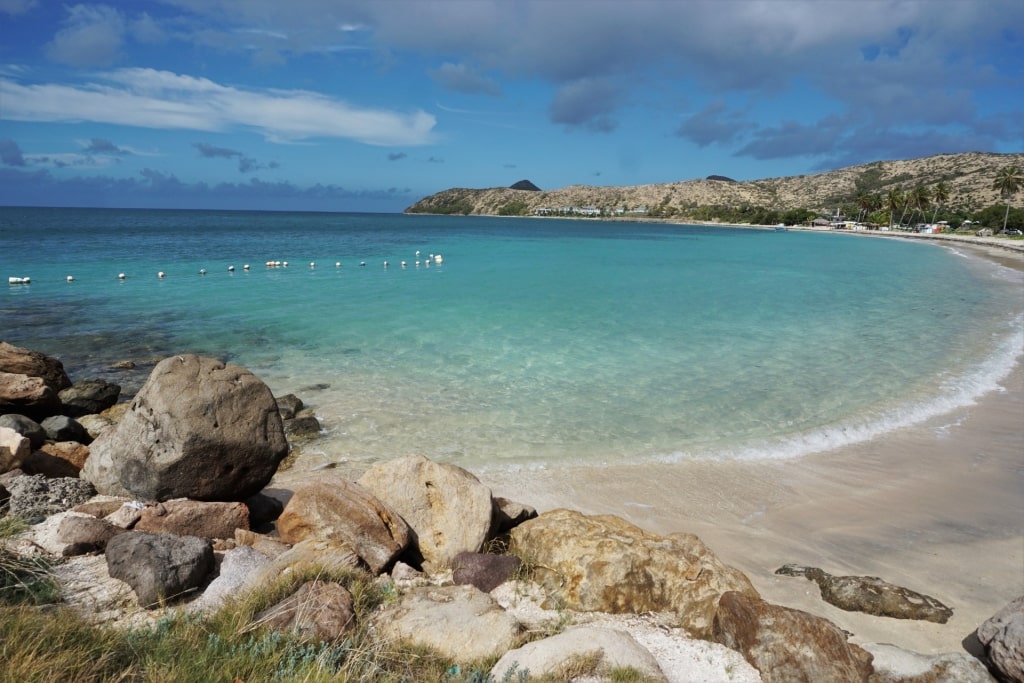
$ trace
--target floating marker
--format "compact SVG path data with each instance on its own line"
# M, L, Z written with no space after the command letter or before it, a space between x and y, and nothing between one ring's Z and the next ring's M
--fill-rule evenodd
M336 268L340 268L342 264L340 263L342 262L336 262L335 265Z
M310 262L309 267L312 269L316 267L316 263L314 262Z
M158 272L158 278L162 278L161 279L165 277L165 273L163 271L159 271L161 272ZM123 274L121 275L118 276L123 279Z
M243 267L243 270L247 271L250 269L250 265L249 264L245 264Z
M123 273L119 273L118 275L118 279L120 280L124 280L126 277L127 276Z
M67 282L72 282L74 281L74 277L70 275L68 275L66 279Z
M228 267L228 271L230 272L234 272L235 268L233 265L231 265Z
M365 261L361 261L359 265L362 267L367 265Z
M204 269L200 269L199 274L201 275L205 275L207 272L205 268Z

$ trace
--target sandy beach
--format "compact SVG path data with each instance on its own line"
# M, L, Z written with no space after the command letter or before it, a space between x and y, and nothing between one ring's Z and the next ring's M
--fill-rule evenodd
M999 391L987 394L975 404L865 442L793 460L671 464L487 474L480 476L497 494L532 504L542 511L565 506L592 514L616 514L654 533L691 532L701 537L721 558L743 570L767 600L826 617L855 635L854 642L888 643L922 653L960 652L977 626L1024 591L1024 372L1019 361ZM834 575L872 575L934 597L953 608L954 616L944 625L846 612L821 601L817 585L805 579L774 575L776 568L789 563L817 566ZM1015 254L983 251L988 256L1023 269L1024 261Z

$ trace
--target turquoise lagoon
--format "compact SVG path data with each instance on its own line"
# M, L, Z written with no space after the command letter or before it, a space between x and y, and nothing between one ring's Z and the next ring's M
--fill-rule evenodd
M100 377L136 391L156 359L188 351L245 365L279 394L294 392L316 409L324 436L305 450L325 460L367 462L414 453L480 470L707 459L793 457L877 436L955 409L1000 386L1024 346L1021 273L948 246L843 235L636 222L398 215L0 208L0 277L31 277L31 284L0 289L0 339L58 356L75 380ZM122 359L139 363L135 372L110 369ZM267 268L266 261L288 261L288 267ZM426 263L430 254L443 254L443 263Z

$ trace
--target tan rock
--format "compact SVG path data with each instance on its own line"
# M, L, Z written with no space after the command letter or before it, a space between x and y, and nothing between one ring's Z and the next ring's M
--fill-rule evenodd
M447 569L459 552L480 552L492 524L493 504L490 490L468 471L455 465L433 462L422 456L415 455L384 462L371 468L359 480L359 484L397 511L415 533L415 540L426 570L433 572Z
M42 474L48 477L78 477L81 470L90 452L88 446L72 441L63 441L44 444L37 450L32 452L22 465L27 474Z
M143 509L140 516L133 529L137 531L172 534L179 536L194 536L202 538L215 539L233 538L237 529L249 529L248 508L241 502L205 502L182 499L163 502Z
M278 533L283 541L293 544L308 538L340 541L351 548L366 564L374 574L379 574L410 544L411 535L409 527L399 514L363 487L339 477L328 476L302 485L296 489L277 522Z
M615 516L587 516L575 511L561 509L545 513L516 527L511 534L513 547L533 569L533 576L565 607L576 610L614 613L674 612L679 626L698 638L709 638L719 596L728 591L738 591L756 598L757 592L742 572L721 562L696 536L684 533L661 538Z
M14 430L7 427L0 427L0 473L6 472L20 468L23 462L31 454L30 440Z
M255 616L254 622L277 630L290 632L303 639L321 641L335 641L356 627L353 597L349 591L337 583L317 580L305 583L293 594Z

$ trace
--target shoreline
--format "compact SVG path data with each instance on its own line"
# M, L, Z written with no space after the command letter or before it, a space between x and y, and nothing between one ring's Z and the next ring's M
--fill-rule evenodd
M535 506L541 512L565 506L589 514L615 514L655 534L696 533L722 560L742 570L766 600L825 617L851 633L854 643L888 643L923 654L969 651L978 654L971 637L979 625L1024 592L1024 472L1024 432L1019 423L1024 411L1024 369L1019 354L1010 373L999 382L1002 389L989 392L971 404L870 439L793 459L629 465L600 468L569 468L524 472L488 472L478 475L498 495ZM787 563L816 566L834 575L871 575L932 596L954 609L954 615L945 625L845 612L821 600L816 584L801 578L774 575L774 570ZM1024 251L1012 253L967 239L956 244L1008 267L1024 270Z

